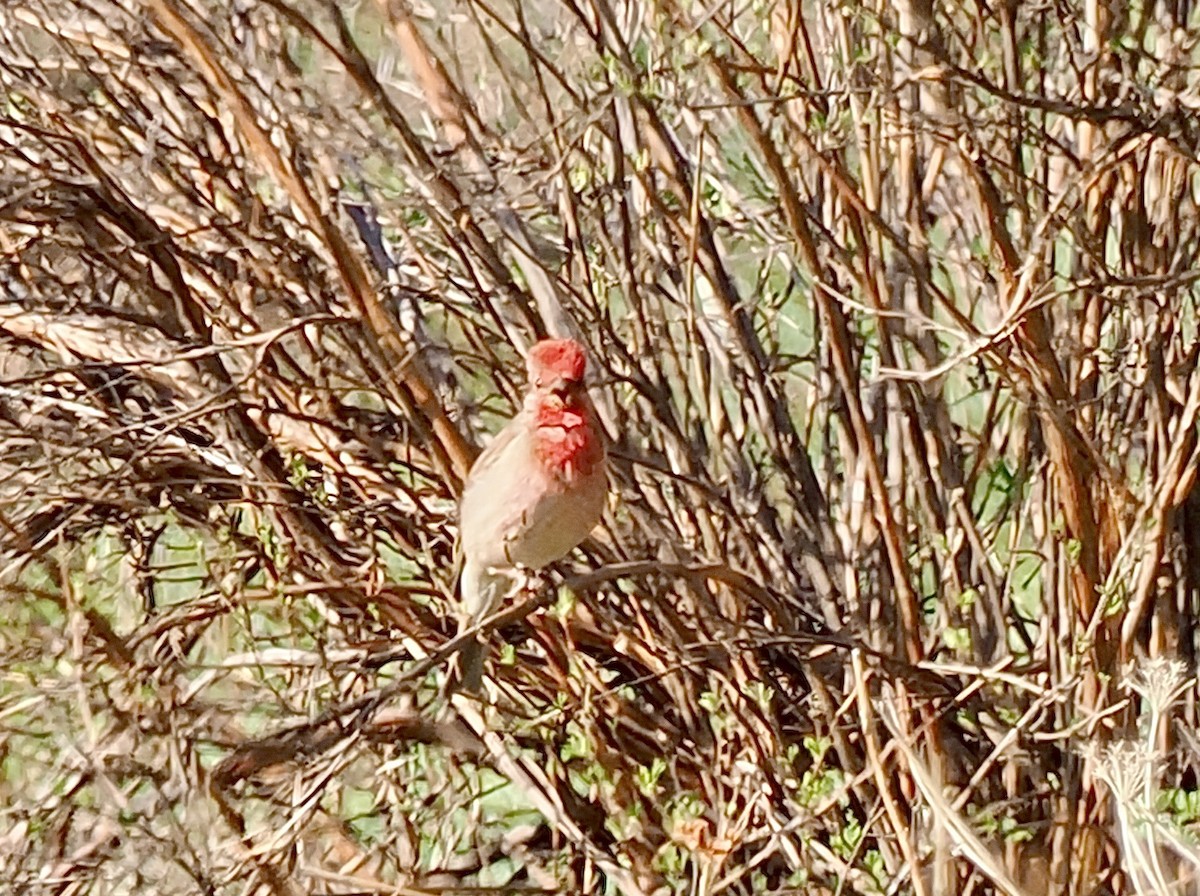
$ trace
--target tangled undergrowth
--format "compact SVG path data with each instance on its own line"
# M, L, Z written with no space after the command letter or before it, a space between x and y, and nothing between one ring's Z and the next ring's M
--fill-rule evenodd
M1188 4L691 2L676 0L361 0L36 0L0 8L0 582L0 875L20 894L460 893L1126 894L1195 892L1200 502L1197 497L1197 21ZM613 459L612 501L594 537L541 588L493 620L487 701L447 700L442 685L453 642L455 498L478 445L514 410L524 348L544 334L572 334L586 343Z

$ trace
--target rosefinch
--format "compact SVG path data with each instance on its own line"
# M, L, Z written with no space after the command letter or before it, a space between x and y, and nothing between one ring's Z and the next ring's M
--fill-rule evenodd
M565 556L588 536L601 516L607 492L606 454L601 426L584 384L585 356L581 345L570 339L541 340L531 348L527 359L528 389L522 410L507 424L478 458L467 477L460 503L460 544L464 563L460 584L465 629L494 613L511 589L514 571L541 568ZM481 640L467 645L461 653L462 685L466 690L479 693L485 648Z

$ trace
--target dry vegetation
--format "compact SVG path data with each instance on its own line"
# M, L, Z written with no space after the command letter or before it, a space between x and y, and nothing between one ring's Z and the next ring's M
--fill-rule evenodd
M1195 672L1200 620L1198 237L1200 72L1191 4L612 0L29 0L0 6L0 864L11 892L34 894L398 894L459 892L915 894L1194 893L1200 804ZM553 582L494 622L488 701L447 700L440 689L452 643L454 499L476 447L514 408L523 347L548 332L584 339L616 461L605 525Z

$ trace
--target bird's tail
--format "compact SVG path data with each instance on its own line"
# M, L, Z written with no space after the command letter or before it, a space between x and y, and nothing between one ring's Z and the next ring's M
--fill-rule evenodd
M449 687L450 693L461 692L471 695L477 696L482 693L482 676L486 647L478 638L466 644L461 650L457 658L457 665L453 668Z
M488 570L473 563L468 558L463 565L459 587L462 612L460 616L458 629L460 633L475 625L492 614L499 605L504 595L504 576L495 575ZM481 694L483 669L487 649L485 636L480 635L468 642L461 648L456 663L451 667L446 691L451 694L460 691L474 695Z

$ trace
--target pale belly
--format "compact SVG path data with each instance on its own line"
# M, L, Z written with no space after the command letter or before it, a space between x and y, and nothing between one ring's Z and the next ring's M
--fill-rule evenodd
M528 509L522 524L517 527L504 548L509 564L538 569L563 557L586 538L599 521L604 507L606 491L606 478L602 472L584 478L574 487L564 492L548 494Z
M493 475L476 482L465 497L461 537L465 553L481 566L493 568L524 567L536 569L560 559L585 539L598 522L603 512L607 490L607 477L602 467L571 482L519 482Z

